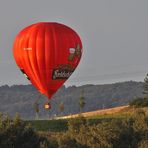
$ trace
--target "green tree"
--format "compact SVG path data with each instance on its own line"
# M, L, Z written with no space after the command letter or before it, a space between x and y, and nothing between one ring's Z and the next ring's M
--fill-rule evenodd
M59 109L61 116L65 108L63 103L62 101L59 105Z
M13 119L12 119L7 115L5 116L1 115L0 118L0 147L3 148L39 148L39 138L35 131L32 128L29 124L27 124L20 119L19 116L17 116Z
M82 112L82 110L84 107L86 103L85 103L84 90L83 92L82 90L81 95L79 99L80 112Z
M39 118L39 105L38 101L35 101L34 106L34 110L36 115L35 118L37 121Z
M142 93L146 94L144 95L148 97L148 74L147 74L144 80L144 92Z
M147 107L148 105L148 74L147 74L144 80L144 92L143 90L144 97L138 97L130 102L129 104L130 106L139 107Z

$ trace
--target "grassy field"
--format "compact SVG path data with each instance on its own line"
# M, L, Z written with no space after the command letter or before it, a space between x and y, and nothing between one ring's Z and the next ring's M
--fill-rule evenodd
M115 115L116 116L118 114L124 113L128 113L127 110L128 112L130 107L127 105L128 106L123 106L112 108L107 109L103 109L95 111L90 112L82 113L83 116L87 118L100 118L104 117L102 118L106 117L104 118L109 117L111 117ZM75 118L79 116L79 114L75 114L73 115L65 116L57 118L58 119L64 119Z
M136 110L135 108L132 108L128 106L123 106L119 107L108 109L94 111L92 112L82 113L83 116L87 118L88 122L91 124L98 124L96 123L111 121L113 119L122 119L130 117ZM40 131L44 131L59 132L66 131L68 128L68 120L71 120L71 118L76 118L81 114L74 114L76 115L66 116L61 117L51 120L35 120L25 121L31 124L35 130ZM148 108L142 108L142 110L144 110L148 115Z
M67 129L67 120L63 119L58 119L60 120L32 120L26 121L26 122L31 124L34 129L38 131L55 132L59 132L68 130Z

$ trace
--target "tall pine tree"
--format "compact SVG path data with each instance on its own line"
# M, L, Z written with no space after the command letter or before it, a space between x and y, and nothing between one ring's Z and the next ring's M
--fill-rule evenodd
M144 80L144 92L143 92L147 98L148 96L148 74L147 74Z

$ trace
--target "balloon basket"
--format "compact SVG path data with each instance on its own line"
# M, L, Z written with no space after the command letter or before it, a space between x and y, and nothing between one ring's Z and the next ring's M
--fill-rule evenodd
M47 110L51 109L51 105L50 102L48 102L44 104L44 109Z

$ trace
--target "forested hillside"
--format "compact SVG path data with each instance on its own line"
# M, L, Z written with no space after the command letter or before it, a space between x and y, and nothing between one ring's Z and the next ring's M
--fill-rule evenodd
M11 115L15 115L16 113L20 114L22 118L28 119L32 119L35 118L35 114L34 105L37 100L39 104L39 118L47 118L56 116L72 114L81 112L80 111L79 103L79 99L83 91L83 95L85 99L85 105L82 111L91 111L103 108L109 108L117 106L125 105L127 104L136 97L141 96L143 91L143 83L141 82L136 82L130 81L128 82L124 82L112 84L96 85L85 85L77 87L76 86L72 86L67 88L64 86L54 95L51 101L52 109L48 111L47 112L44 108L44 104L47 100L47 98L41 95L38 92L32 85L17 85L9 86L5 85L0 87L0 112L7 113ZM60 111L59 106L62 102L63 106L63 112Z

